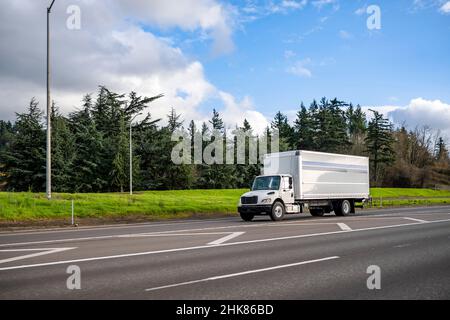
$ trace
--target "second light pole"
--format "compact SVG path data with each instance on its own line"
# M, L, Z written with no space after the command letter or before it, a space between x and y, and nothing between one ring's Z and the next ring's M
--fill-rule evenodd
M50 200L51 198L51 188L52 190L51 183L51 116L50 87L50 17L51 9L55 1L53 0L47 10L47 68L46 76L47 84L47 131L46 154L46 191L47 199Z

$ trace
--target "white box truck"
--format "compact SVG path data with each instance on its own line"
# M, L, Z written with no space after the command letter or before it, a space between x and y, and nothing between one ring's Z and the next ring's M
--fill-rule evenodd
M355 203L365 203L369 198L369 159L364 157L307 151L291 151L287 152L268 154L264 156L264 166L262 170L262 175L255 178L251 191L241 196L238 206L238 211L242 219L246 221L251 221L255 215L269 215L273 221L282 220L285 214L303 213L304 208L308 208L311 216L322 216L333 211L337 216L345 216L355 212Z

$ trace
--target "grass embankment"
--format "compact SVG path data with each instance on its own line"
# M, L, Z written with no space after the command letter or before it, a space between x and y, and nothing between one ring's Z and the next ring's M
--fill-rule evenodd
M70 222L71 210L71 200L74 199L76 219L125 220L135 221L140 219L145 220L156 220L200 216L235 215L237 202L241 194L247 191L246 189L234 189L232 190L195 190L138 192L131 197L127 194L110 193L96 194L53 194L53 201L47 201L44 193L0 193L0 223L4 225L19 222L30 222L38 220L48 221L55 220ZM450 204L450 191L443 191L427 189L412 189L372 188L371 192L374 207L380 207L381 197L383 206L444 204Z
M76 218L126 218L161 219L180 218L218 214L224 215L236 212L236 207L240 195L248 190L233 189L231 190L193 190L136 192L132 197L128 194L112 193L86 194L71 194L53 193L51 202L47 200L44 193L0 193L0 220L19 221L38 219L70 219L71 213L71 201L74 200L74 210Z
M383 207L392 206L426 205L443 204L450 204L450 190L417 189L407 188L371 188L371 196L373 199L372 205L378 208L381 204Z

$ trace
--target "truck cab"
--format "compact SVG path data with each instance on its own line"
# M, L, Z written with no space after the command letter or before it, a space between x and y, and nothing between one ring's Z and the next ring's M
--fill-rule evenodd
M295 205L293 178L291 175L285 174L287 175L264 175L256 177L253 183L251 191L242 195L239 201L238 210L243 220L247 221L251 221L255 215L265 214L270 216L272 220L277 221L282 219L287 210L291 211L295 208L297 212L300 207Z

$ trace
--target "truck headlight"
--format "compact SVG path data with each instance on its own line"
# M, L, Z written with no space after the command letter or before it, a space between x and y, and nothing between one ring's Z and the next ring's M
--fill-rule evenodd
M270 198L266 198L262 200L261 203L264 204L270 204L272 202Z

